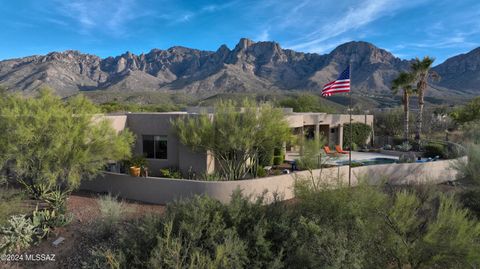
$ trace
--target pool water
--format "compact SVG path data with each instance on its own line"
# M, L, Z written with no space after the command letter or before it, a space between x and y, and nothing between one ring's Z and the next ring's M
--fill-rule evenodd
M379 158L375 158L363 160L352 160L352 164L356 166L365 166L372 165L385 164L398 163L398 161L397 159L387 158L377 157ZM337 162L338 165L348 165L350 161L346 160L342 160Z

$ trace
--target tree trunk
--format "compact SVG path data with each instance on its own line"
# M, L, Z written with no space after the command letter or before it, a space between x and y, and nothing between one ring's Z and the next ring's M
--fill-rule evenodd
M416 124L416 130L415 139L417 143L419 143L421 138L422 126L423 120L424 100L424 96L426 88L426 82L423 81L423 78L419 83L418 92L418 96L419 110L417 115Z
M409 96L407 91L405 89L404 92L404 132L404 139L407 143L408 142L409 136Z

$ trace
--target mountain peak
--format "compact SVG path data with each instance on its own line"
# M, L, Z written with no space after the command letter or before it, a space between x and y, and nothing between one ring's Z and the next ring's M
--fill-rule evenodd
M478 91L480 83L480 46L464 54L462 54L449 58L432 69L440 75L441 79L438 83L439 86L457 90Z
M361 41L353 41L340 45L328 54L304 53L281 48L279 43L272 41L255 42L246 38L241 38L233 50L222 44L215 52L199 50L176 45L165 50L153 49L149 52L138 56L128 51L118 56L101 59L94 55L83 54L77 51L54 52L44 56L36 56L0 61L0 83L10 88L25 92L34 91L44 84L56 89L60 95L71 95L83 90L95 90L132 92L137 91L182 91L194 94L208 95L236 91L263 92L282 90L316 90L324 84L333 79L351 62L353 70L351 78L357 93L374 94L390 94L390 84L400 71L409 69L409 62L397 58L387 51L377 47L370 43ZM472 87L478 90L480 82L476 80L480 67L480 48L450 61L451 65L445 66L445 81L452 81L462 70L467 71L464 80L472 81Z
M255 42L247 38L241 38L236 46L236 48L241 49L246 49L252 45L256 43Z
M217 49L217 52L231 51L230 50L227 45L223 44Z
M377 47L371 43L363 41L351 41L346 43L345 43L338 46L332 51L332 53L339 52L343 52L341 53L348 52L356 52L354 51L362 52L366 52L378 50L384 51L384 50Z

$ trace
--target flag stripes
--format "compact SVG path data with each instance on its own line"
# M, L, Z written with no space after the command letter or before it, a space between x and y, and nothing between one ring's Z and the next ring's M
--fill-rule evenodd
M348 66L339 76L337 80L328 83L324 85L324 87L322 91L322 96L330 96L334 94L350 92L350 71Z

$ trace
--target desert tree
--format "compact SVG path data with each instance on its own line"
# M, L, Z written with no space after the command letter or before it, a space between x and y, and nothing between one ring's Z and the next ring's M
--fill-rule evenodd
M402 101L404 113L403 122L404 137L405 141L408 141L409 135L409 117L410 107L409 109L410 103L410 97L415 91L413 87L414 77L411 73L401 72L392 82L392 93L396 95L401 88L402 92Z
M289 140L291 136L291 131L281 109L275 108L269 104L258 105L245 99L238 108L233 101L221 101L216 105L213 115L201 114L196 117L182 117L172 122L181 143L196 151L210 151L218 165L220 175L226 180L235 180L244 178L250 173L256 175L261 152L268 152L277 147L281 147L284 142Z
M416 122L415 141L419 142L421 138L421 134L422 128L424 107L425 103L424 98L428 87L428 83L429 79L440 79L437 73L430 70L435 59L427 56L421 60L418 58L414 59L411 65L412 75L413 73L416 83L416 92L418 96L418 100L419 110L417 115Z
M38 195L37 187L40 183L52 186L57 185L70 189L78 187L82 178L88 178L96 176L110 160L119 160L130 156L131 146L133 142L133 135L128 131L117 133L112 127L110 121L98 114L99 110L92 102L81 95L64 101L47 89L42 89L37 96L28 98L17 95L0 95L0 152L1 150L0 168L8 169L16 180L33 190L34 195Z

